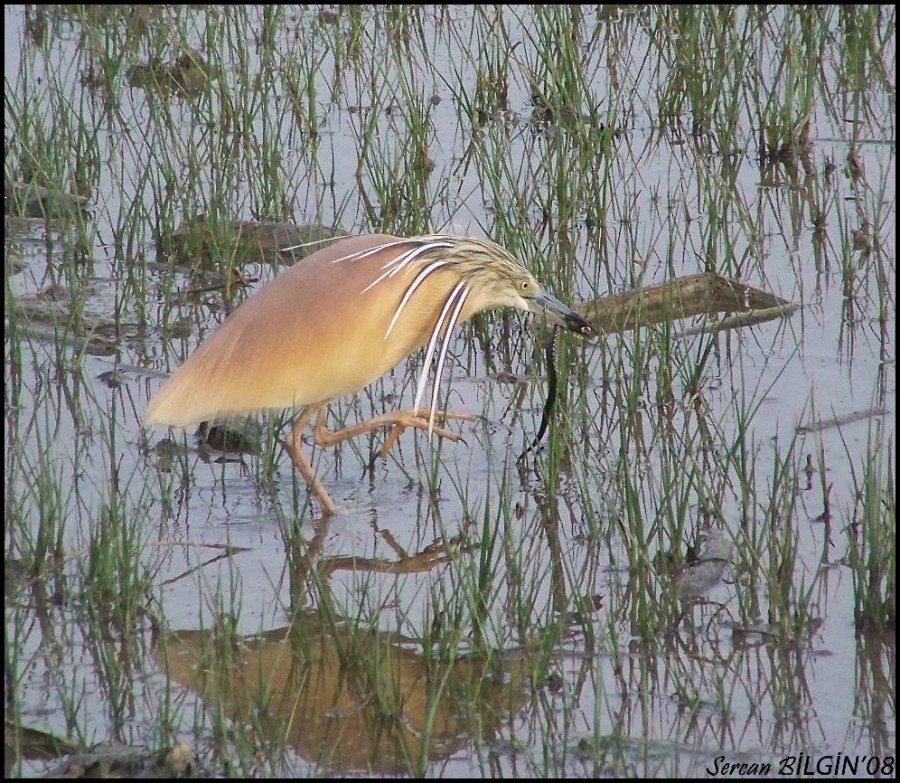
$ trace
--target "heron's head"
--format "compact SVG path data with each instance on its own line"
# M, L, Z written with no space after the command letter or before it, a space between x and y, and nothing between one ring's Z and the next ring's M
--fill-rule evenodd
M460 278L468 281L470 294L478 303L478 309L484 309L507 306L544 316L568 330L589 337L596 335L596 331L588 321L548 292L518 260L502 247L490 241L468 237L446 237L453 242L450 247L445 247L442 254L457 270Z

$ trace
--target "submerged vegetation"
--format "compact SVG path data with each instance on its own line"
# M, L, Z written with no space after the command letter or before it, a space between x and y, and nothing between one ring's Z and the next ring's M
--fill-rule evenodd
M153 772L168 774L677 775L699 774L719 758L769 763L800 753L895 757L895 115L895 8L887 6L797 7L7 6L5 131L5 497L7 774ZM323 521L280 445L290 412L207 432L149 430L140 426L150 392L254 288L330 235L383 231L406 236L440 231L489 236L519 258L554 294L599 323L604 301L645 302L658 285L696 292L696 281L732 281L730 318L706 307L641 311L592 344L559 341L557 410L543 448L518 459L533 439L544 403L548 329L509 311L479 315L456 332L441 404L480 418L452 425L467 443L452 445L406 431L384 459L380 432L313 453L340 511ZM415 355L359 394L331 405L330 421L347 424L411 403L423 357ZM774 307L775 321L746 316Z

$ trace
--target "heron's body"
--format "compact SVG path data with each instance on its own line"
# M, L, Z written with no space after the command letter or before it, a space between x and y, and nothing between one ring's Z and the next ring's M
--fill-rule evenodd
M304 408L299 420L304 423L329 400L354 393L379 377L413 351L428 344L428 360L436 355L437 340L478 311L504 305L526 310L541 306L561 316L568 328L590 334L590 326L542 290L527 270L502 248L488 241L439 235L402 239L385 234L345 238L321 249L265 285L225 319L153 397L143 421L182 427L221 416L265 409ZM379 425L420 426L412 421L389 418ZM425 370L416 394L416 410L424 390ZM294 460L309 479L311 468L301 466L293 453ZM442 349L438 362L438 377L446 354ZM317 442L327 430L316 428ZM431 407L436 403L437 379Z

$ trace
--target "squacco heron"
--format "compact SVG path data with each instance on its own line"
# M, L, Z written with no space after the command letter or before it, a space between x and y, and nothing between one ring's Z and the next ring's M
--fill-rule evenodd
M314 443L327 446L381 427L393 427L380 453L384 455L405 427L424 429L455 441L459 437L435 423L435 418L474 420L474 416L435 410L450 331L477 312L503 306L542 314L569 330L590 336L596 333L586 320L545 291L525 267L503 248L488 240L444 235L401 238L385 234L344 238L314 253L265 285L233 311L154 394L144 418L146 424L186 426L222 416L268 409L301 408L283 445L328 516L336 511L331 498L301 450L302 432L315 415ZM326 429L324 411L328 401L357 392L421 346L428 346L412 409L389 412L335 432ZM430 364L437 357L430 409L420 409Z

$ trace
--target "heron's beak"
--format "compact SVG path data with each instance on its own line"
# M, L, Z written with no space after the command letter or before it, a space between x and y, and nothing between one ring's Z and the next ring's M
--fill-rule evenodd
M597 336L597 331L588 321L554 297L545 291L539 291L528 299L529 310L537 314L542 314L551 321L560 325L570 331L575 332L587 337Z

